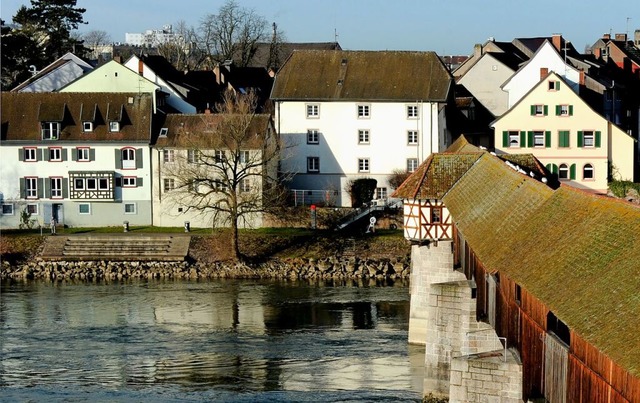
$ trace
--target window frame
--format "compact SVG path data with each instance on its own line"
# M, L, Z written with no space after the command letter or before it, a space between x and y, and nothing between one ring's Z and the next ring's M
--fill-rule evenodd
M307 173L319 173L320 171L320 158L316 156L308 156L307 159Z
M307 129L307 144L311 144L315 145L319 144L319 130L317 129Z
M358 172L361 173L369 173L371 168L370 162L370 158L358 158Z
M368 129L358 129L358 144L361 145L369 145L370 143L370 130Z
M357 104L357 118L360 119L369 119L371 116L371 105L369 104Z
M316 103L309 103L304 105L306 106L305 107L306 117L315 119L319 118L320 114L320 105Z

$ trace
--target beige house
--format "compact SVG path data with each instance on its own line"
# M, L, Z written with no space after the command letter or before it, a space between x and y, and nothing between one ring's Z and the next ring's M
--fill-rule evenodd
M577 94L561 76L554 72L542 74L539 82L508 111L492 123L496 152L508 154L531 153L543 163L561 182L575 187L600 193L607 192L609 178L624 180L634 180L634 158L635 141L632 137L597 113Z

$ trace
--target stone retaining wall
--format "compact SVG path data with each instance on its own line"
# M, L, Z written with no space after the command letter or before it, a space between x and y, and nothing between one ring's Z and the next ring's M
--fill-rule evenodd
M409 279L410 265L406 259L375 260L352 258L328 258L326 259L295 259L284 261L271 261L253 265L242 263L231 264L219 263L208 264L183 262L155 262L63 261L50 261L38 260L13 266L3 261L0 272L0 279L30 279L61 280L70 279L94 281L100 280L147 279L208 279L212 278L285 279L299 280L306 279L367 279L384 280Z

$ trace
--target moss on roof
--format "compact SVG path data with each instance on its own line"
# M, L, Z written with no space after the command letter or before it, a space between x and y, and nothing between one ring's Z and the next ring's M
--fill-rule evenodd
M339 100L402 101L412 102L421 101L443 101L447 99L452 81L452 77L437 55L433 52L383 51L301 50L295 50L278 73L276 77L271 98L278 100Z

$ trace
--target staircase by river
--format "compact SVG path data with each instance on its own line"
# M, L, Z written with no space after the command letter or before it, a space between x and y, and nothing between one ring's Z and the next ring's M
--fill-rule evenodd
M121 261L183 261L188 253L190 239L189 235L163 234L135 235L130 234L111 234L107 235L59 235L47 237L41 257L43 260L58 261L93 261L98 260Z

